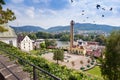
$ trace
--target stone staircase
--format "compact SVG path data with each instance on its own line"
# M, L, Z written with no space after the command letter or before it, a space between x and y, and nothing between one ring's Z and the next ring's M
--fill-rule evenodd
M8 58L9 57L2 54L0 54L0 73L4 76L6 80L18 80L14 75L5 68L1 63L2 63L11 71L19 78L19 80L33 80L31 79L30 78L30 74L24 71L23 71L22 67L18 64L15 63L15 61L10 61L10 59ZM0 78L0 80L1 80L1 79Z

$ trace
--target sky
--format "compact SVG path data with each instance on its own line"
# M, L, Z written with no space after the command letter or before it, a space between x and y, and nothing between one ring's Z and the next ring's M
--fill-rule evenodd
M41 27L46 29L50 27L62 25L61 26L69 25L71 20L74 20L75 23L86 23L103 24L116 26L120 26L120 0L73 0L73 2L70 1L72 0L5 0L6 4L6 5L2 6L4 7L4 9L8 8L12 10L15 14L16 16L16 20L9 22L9 25L16 26L32 25L37 26L41 26ZM98 8L97 10L96 6L98 3L100 6L99 10ZM110 8L112 8L111 12L110 9ZM105 10L101 9L104 8ZM101 16L104 15L104 17Z

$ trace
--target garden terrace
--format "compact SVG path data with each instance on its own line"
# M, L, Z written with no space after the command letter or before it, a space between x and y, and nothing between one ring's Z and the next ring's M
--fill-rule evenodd
M101 80L101 78L90 75L88 75L85 73L71 69L69 69L65 66L61 66L54 63L50 62L46 60L40 56L37 56L33 55L23 52L16 48L6 44L2 42L0 42L0 50L4 52L3 54L7 53L10 53L11 55L6 54L8 55L6 56L8 56L12 59L16 59L15 58L11 56L12 55L16 56L21 58L23 60L16 60L16 62L22 65L24 70L27 71L32 75L33 73L33 67L31 67L27 64L26 64L23 62L21 61L24 60L32 64L33 64L38 67L41 68L41 69L46 71L52 74L53 74L58 77L62 79L63 80L84 80L82 79L89 80ZM53 78L51 78L47 75L43 73L39 74L41 73L38 73L38 70L36 71L38 75L36 76L41 80L53 80Z

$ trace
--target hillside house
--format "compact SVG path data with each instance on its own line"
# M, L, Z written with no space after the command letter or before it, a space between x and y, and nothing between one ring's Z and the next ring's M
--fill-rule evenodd
M25 36L18 35L18 46L21 50L25 51L29 51L33 50L33 40L32 40L27 36L23 37Z
M34 42L34 49L40 49L40 45L41 43L45 43L45 40L43 39L36 39Z
M0 32L0 41L4 42L5 43L9 44L15 47L17 47L17 36L15 32L11 27L6 24L2 25L0 26L2 26L6 29L8 30L4 32Z

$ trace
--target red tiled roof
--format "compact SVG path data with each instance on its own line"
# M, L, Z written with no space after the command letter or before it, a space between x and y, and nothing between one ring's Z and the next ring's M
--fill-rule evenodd
M87 42L88 45L98 45L100 43L96 42Z
M89 55L93 54L95 57L100 57L101 55L101 51L98 49L94 51L86 51L86 54Z
M49 46L46 48L53 49L57 47L54 46Z

